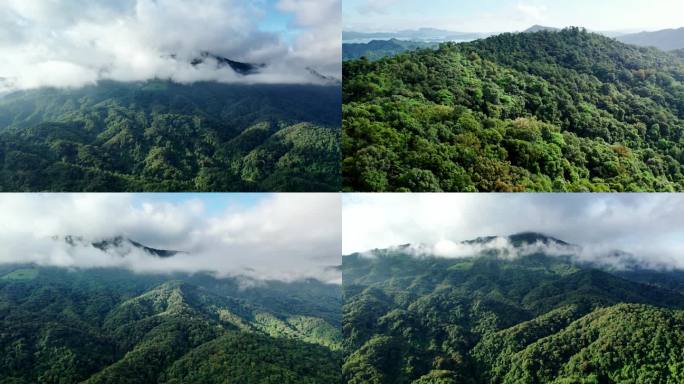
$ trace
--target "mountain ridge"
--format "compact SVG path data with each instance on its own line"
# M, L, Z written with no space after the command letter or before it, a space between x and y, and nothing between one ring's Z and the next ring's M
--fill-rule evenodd
M456 258L434 257L415 257L410 248L394 248L375 251L373 258L359 253L343 257L344 291L343 319L345 342L344 378L349 382L374 381L381 384L398 382L489 384L523 382L549 383L574 382L595 378L595 382L617 383L629 379L684 380L684 371L679 370L675 356L684 343L684 277L656 273L644 279L575 264L561 257L540 253L518 258L500 258L490 255ZM657 332L669 347L659 349L648 335L639 331L647 329ZM538 235L522 237L538 240ZM670 278L680 284L670 284Z
M61 241L72 247L81 246L90 246L104 252L108 253L112 251L123 257L130 253L130 247L140 250L150 255L162 258L167 258L172 257L178 254L187 253L182 251L160 249L149 247L127 237L120 235L104 239L88 240L82 236L67 235L65 236L52 236L52 240Z
M666 51L675 51L684 48L684 27L674 29L667 29L649 32L647 31L619 36L615 39L624 43L649 47L654 47Z
M228 376L242 382L261 382L270 377L289 384L305 382L320 384L339 381L340 335L340 287L317 282L291 283L265 281L257 286L243 287L238 278L218 278L205 274L142 274L111 268L80 269L0 264L0 324L4 330L0 340L0 380L21 384L44 382L85 383L174 383L197 382L216 383Z

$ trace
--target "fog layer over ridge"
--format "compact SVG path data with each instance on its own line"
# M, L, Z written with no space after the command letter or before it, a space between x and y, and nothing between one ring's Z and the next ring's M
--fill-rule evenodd
M536 246L550 255L571 253L579 261L617 268L638 267L664 269L684 269L684 196L643 194L618 195L614 194L459 194L403 195L360 194L343 198L343 253L347 254L408 244L418 248L418 254L430 254L443 257L461 257L474 256L490 248L505 250L511 255L534 251ZM534 245L530 248L512 249L508 239L502 236L487 244L470 243L466 241L489 235L504 236L522 232L536 232L549 234L574 246L568 253L566 247L555 243Z
M9 194L0 196L0 211L3 217L0 227L0 263L36 263L42 265L83 268L104 267L122 267L138 272L191 272L210 271L222 276L245 276L257 279L274 279L288 281L310 278L339 283L341 276L337 267L340 263L340 199L337 195L315 194L278 194L262 196L256 204L233 203L227 193L228 208L221 212L213 212L201 198L184 201L146 201L144 195L94 194L40 195ZM182 251L170 257L156 257L143 249L125 244L126 248L116 247L104 250L92 244L117 237L132 240L145 246L163 250ZM80 241L65 241L65 236L76 236Z
M4 58L0 68L0 91L35 88L44 86L77 87L105 79L120 81L140 81L158 78L181 82L210 81L252 83L320 83L321 79L310 72L309 68L324 75L339 78L341 70L341 20L339 0L252 0L248 1L226 0L130 0L116 1L94 0L10 0L0 3L0 55ZM201 56L203 52L245 63L266 64L255 74L244 76L211 60L193 65L193 60ZM285 31L268 31L260 23L275 12L282 18L290 18Z

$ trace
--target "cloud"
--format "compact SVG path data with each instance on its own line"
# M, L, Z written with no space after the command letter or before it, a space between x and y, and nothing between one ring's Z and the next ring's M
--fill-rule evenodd
M542 5L535 5L519 2L515 8L519 16L522 21L532 21L536 22L544 20L546 16L548 10L546 6Z
M684 196L676 195L633 194L627 195L603 194L424 194L401 195L363 194L343 198L343 253L347 254L410 243L427 253L445 257L461 257L478 254L481 250L460 242L483 236L505 236L521 232L541 232L578 246L572 250L573 256L584 262L593 262L622 269L635 264L647 267L684 269L684 228L681 224L684 216ZM494 243L498 248L507 249L507 245Z
M101 267L123 267L139 272L165 273L211 271L223 276L245 276L257 279L275 279L288 281L306 278L315 278L328 282L340 282L341 276L333 267L340 264L340 198L333 194L284 194L268 195L254 205L231 204L223 213L210 212L204 201L199 198L183 202L137 201L140 196L124 194L8 194L0 196L0 211L5 219L0 225L0 263L37 263L43 265L86 268ZM183 251L173 257L162 259L154 257L138 249L115 250L106 252L92 246L93 242L110 239L120 235L153 248ZM63 241L64 236L78 236L84 239L74 246ZM225 198L230 204L232 195L226 194Z
M101 0L7 0L0 5L0 55L4 58L0 68L0 77L15 90L47 86L77 87L105 79L124 81L138 81L156 78L169 78L179 82L208 81L261 83L309 83L317 81L306 68L311 67L327 75L339 76L341 69L339 32L341 28L340 0L279 0L274 11L263 11L268 6L261 0L241 1L231 0L125 0L116 2ZM268 64L259 75L241 76L226 68L217 68L216 63L194 66L190 63L205 51L237 61ZM259 22L268 16L267 12L280 12L278 17L294 19L289 31L277 33L262 30Z
M384 14L388 13L390 7L394 6L399 0L366 0L364 4L360 5L358 8L358 12L363 15L376 14Z
M342 21L340 0L278 0L277 9L294 14L293 28L304 30L295 40L292 54L293 58L306 62L316 62L315 69L341 79L341 64L342 59L341 40Z

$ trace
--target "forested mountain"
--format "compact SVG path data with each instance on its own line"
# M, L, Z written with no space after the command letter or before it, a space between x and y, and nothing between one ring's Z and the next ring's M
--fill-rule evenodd
M152 81L140 83L120 83L103 81L95 85L77 89L43 89L17 92L0 97L0 191L339 191L339 169L340 86L288 85L246 85L211 83L178 84L165 81Z
M347 383L463 383L478 384L501 383L679 383L684 380L684 363L681 358L684 342L684 289L682 275L663 271L622 271L600 270L577 262L572 254L547 254L543 245L566 246L570 253L573 246L534 234L524 234L507 239L517 255L495 248L478 248L487 238L464 243L474 245L472 257L440 258L411 245L350 255L343 258L344 299L343 316L344 352L343 376ZM524 252L534 247L540 248L535 252ZM680 283L676 289L672 283L675 279ZM631 280L629 274L642 278Z
M388 40L373 40L367 43L343 43L342 47L343 51L343 60L349 60L358 59L363 57L371 61L380 59L384 57L393 56L408 51L424 48L434 48L438 47L439 43L412 41L408 41L393 39Z
M274 281L252 282L234 278L217 278L207 274L145 275L117 269L74 270L26 265L0 265L0 383L26 384L49 383L325 383L340 382L341 345L340 316L341 296L339 286L324 284L314 280L288 283Z
M358 60L344 62L343 111L343 189L351 191L684 191L684 145L681 140L684 123L684 62L679 55L623 44L613 39L571 27L559 32L507 33L469 43L445 43L436 50L419 50L376 61Z
M667 51L680 49L684 49L684 28L680 28L678 29L668 29L650 32L643 32L619 36L616 38L620 41L628 44L632 44L641 46L654 47Z

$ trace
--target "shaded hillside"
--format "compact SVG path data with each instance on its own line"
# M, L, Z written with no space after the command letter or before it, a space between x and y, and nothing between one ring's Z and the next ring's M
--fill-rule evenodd
M211 83L184 85L161 81L142 83L101 82L97 85L71 90L45 89L12 93L0 99L0 190L10 191L339 191L339 145L340 95L339 87L294 85L234 85Z
M63 269L0 265L0 355L0 383L147 383L218 382L251 383L264 382L265 377L285 383L328 383L339 379L341 338L339 326L340 288L313 281L294 283L265 282L250 288L238 279L217 279L208 275L140 275L122 270L109 269L70 271Z

